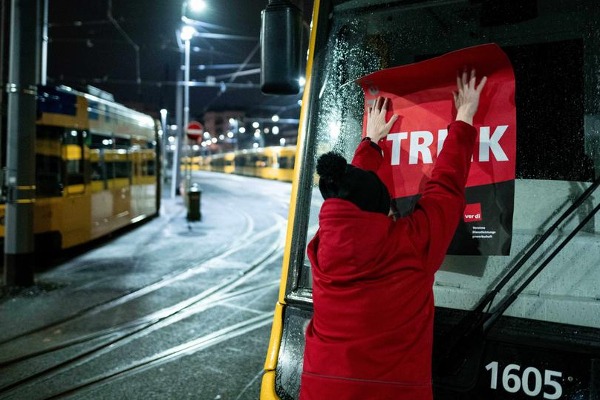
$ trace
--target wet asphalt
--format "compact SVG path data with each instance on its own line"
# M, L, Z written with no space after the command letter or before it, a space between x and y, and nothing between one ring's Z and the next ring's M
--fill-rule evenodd
M0 399L170 399L231 400L258 399L263 367L278 290L290 197L291 184L215 173L194 172L192 177L201 189L201 221L188 221L183 197L163 195L160 216L88 247L43 262L37 269L34 288L3 288L0 300Z

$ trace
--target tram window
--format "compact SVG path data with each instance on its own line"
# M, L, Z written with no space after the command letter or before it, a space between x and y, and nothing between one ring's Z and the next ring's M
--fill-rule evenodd
M69 185L80 184L84 183L83 166L83 160L79 159L75 160L69 160L65 161L66 180L66 184Z
M268 157L263 155L256 158L255 166L258 167L263 168L268 166Z
M129 142L131 147L138 147L141 149L148 149L153 150L156 146L156 142L143 139L138 139L132 138Z
M129 178L131 175L131 162L127 161L119 161L113 163L114 169L114 174L115 178Z
M83 156L84 152L84 133L81 131L66 128L63 133L63 157L67 158L64 160L66 177L65 185L73 185L82 184L85 182L84 175L84 167L85 165Z
M243 156L236 156L234 162L236 166L240 167L244 167L246 164L246 158Z
M108 162L105 164L106 174L106 179L111 180L109 179L114 179L115 175L115 170L114 163L112 162Z
M43 126L38 126L36 130L36 195L39 197L58 196L62 195L63 183L61 148L63 129L59 127Z
M129 149L131 146L131 139L127 138L114 137L114 148L119 149Z
M65 129L63 136L63 144L73 144L77 145L81 144L82 140L82 136L81 132L74 129Z
M38 125L36 131L36 138L39 140L43 140L60 141L64 130L60 127L48 126L42 125Z
M144 163L143 174L143 175L150 176L154 176L156 172L155 167L155 161L153 160L149 160Z
M105 149L109 149L113 148L113 141L112 137L104 135L94 134L92 134L91 137L90 144L90 148L93 149L100 149L104 148Z
M56 156L51 156L40 154L36 154L36 196L43 197L60 196L62 193L61 170L61 158Z
M103 164L97 162L93 162L92 164L91 162L91 177L92 181L99 181L104 180L104 177Z
M294 165L294 157L284 157L286 156L279 158L279 164L280 168L285 169L293 169Z
M81 168L81 160L68 160L66 164L66 171L68 175L78 174L80 172Z
M600 97L598 72L600 65L600 4L591 0L575 0L568 5L558 0L539 1L537 13L521 21L500 20L482 25L482 2L445 2L431 1L379 3L376 7L368 0L336 1L326 36L322 37L313 76L315 92L311 93L311 108L304 165L313 169L303 171L302 180L313 189L299 203L297 212L306 215L299 224L306 236L296 239L293 264L300 266L289 289L302 293L311 286L309 261L305 256L306 244L316 230L322 198L316 185L314 166L319 155L334 149L350 160L359 142L364 112L364 98L361 88L353 81L377 70L408 64L465 47L494 42L503 48L513 64L516 82L517 138L517 173L511 256L489 256L449 257L436 277L436 305L467 310L473 308L479 296L509 268L510 263L535 238L540 236L559 212L570 205L600 172ZM526 293L507 311L508 315L588 326L600 326L600 314L594 311L595 299L600 298L600 290L594 283L600 279L600 271L596 267L600 225L596 216L562 251L526 290L536 295L528 298ZM585 205L558 236L568 233L596 203Z

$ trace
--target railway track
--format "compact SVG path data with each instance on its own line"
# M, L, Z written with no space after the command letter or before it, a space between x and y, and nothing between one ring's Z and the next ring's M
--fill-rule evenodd
M0 387L0 398L12 398L24 389L37 387L55 376L78 367L111 352L118 352L119 349L155 332L211 309L227 301L231 301L250 294L258 293L268 288L275 290L278 286L278 280L265 283L254 283L237 291L231 291L246 282L266 268L281 260L281 249L274 249L270 254L254 263L243 273L229 279L217 286L194 297L141 318L116 326L92 333L74 340L52 345L42 350L4 361L0 365L0 370L15 367L28 368L26 364L56 353L62 353L71 348L77 347L82 349L41 370ZM48 398L52 398L84 389L93 385L120 378L175 359L220 343L272 323L272 312L263 312L253 318L233 323L174 346L161 350L156 353L134 361L128 360L128 364L116 367L109 371L89 378Z
M91 305L63 318L3 339L0 343L0 399L21 399L86 398L86 393L92 393L102 387L171 366L174 361L200 355L222 344L242 340L254 331L267 328L272 322L272 300L268 308L257 306L252 302L264 296L276 297L286 226L285 218L276 214L269 214L270 221L264 220L265 216L254 217L241 210L240 226L236 241L230 241L230 245L215 249L201 259L148 284L100 303ZM168 295L172 292L185 293L190 286L201 290L190 291L185 297ZM139 305L160 302L161 307L147 312L148 308ZM256 229L254 218L261 218L262 229ZM261 374L257 368L248 386ZM206 280L209 275L217 279L208 286ZM75 273L77 268L69 268L69 273ZM144 245L142 240L134 249ZM170 298L171 302L162 302L166 298Z

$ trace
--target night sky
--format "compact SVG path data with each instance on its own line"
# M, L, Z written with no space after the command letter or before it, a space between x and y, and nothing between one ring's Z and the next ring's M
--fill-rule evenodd
M181 28L181 0L88 0L49 0L48 83L80 87L89 84L112 93L117 101L153 113L164 107L173 115L175 106L176 82L184 76L177 77L183 63L183 49L178 45L177 30ZM214 76L217 83L224 82L225 87L190 87L190 117L200 117L205 111L244 110L246 115L269 116L284 108L289 110L283 118L297 118L299 108L293 106L301 96L267 96L260 93L259 82L260 49L259 44L261 11L266 7L268 0L207 0L208 6L201 25L196 29L202 34L225 34L227 39L196 37L191 41L190 81L207 82L207 76ZM244 62L249 73L236 78L230 83L231 76ZM139 50L139 84L138 75L136 45ZM236 64L226 69L224 64Z

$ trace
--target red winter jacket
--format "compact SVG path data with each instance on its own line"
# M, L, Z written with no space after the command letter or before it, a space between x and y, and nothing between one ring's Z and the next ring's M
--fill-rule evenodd
M336 400L351 399L432 400L431 371L434 304L432 287L435 273L441 264L464 209L464 190L476 134L472 126L463 122L453 122L449 127L449 134L437 159L432 175L412 215L395 221L382 214L363 211L349 201L333 198L325 200L319 215L319 230L308 246L308 255L312 265L314 314L307 328L300 399ZM375 172L381 165L382 157L379 151L367 142L362 142L357 149L352 164Z

